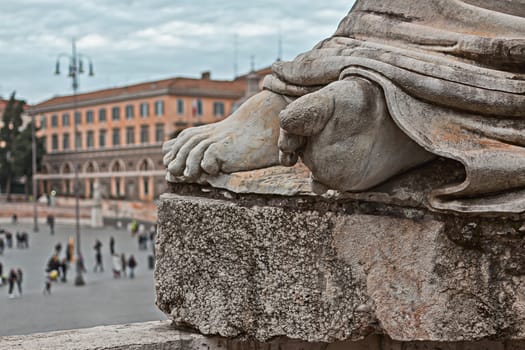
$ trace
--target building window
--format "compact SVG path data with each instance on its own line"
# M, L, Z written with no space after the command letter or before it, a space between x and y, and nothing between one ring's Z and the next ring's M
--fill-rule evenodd
M149 143L149 126L147 125L141 125L140 134L140 141L142 144Z
M126 119L133 119L134 117L134 110L133 105L127 105L125 108L125 113Z
M195 99L197 100L193 100L192 109L192 115L195 116L202 116L203 112L203 108L202 101L201 99Z
M184 100L180 99L177 99L177 114L182 115L184 114Z
M164 115L164 102L162 100L158 100L157 102L156 100L154 107L155 105L155 114L156 116L160 116Z
M134 127L127 127L126 130L126 144L130 145L135 143L134 136Z
M99 122L106 122L107 118L106 110L105 108L101 108L100 110L99 108Z
M65 113L63 114L62 115L62 125L65 127L70 125L70 118L69 113Z
M86 123L90 124L94 123L94 114L92 110L88 110L86 113Z
M160 142L164 141L164 124L156 124L155 129L155 140L156 142Z
M94 146L94 131L90 131L92 130L88 131L87 130L86 137L86 142L87 148L93 148Z
M82 137L81 132L76 132L75 137L75 148L78 149L82 148Z
M56 115L52 115L51 118L51 127L54 128L58 127L58 116Z
M40 127L41 129L45 129L46 127L46 120L47 120L45 115L43 115L40 120Z
M112 120L119 120L120 118L120 108L118 107L113 107L112 110Z
M141 103L140 106L140 116L144 118L149 116L149 103Z
M149 179L147 178L143 178L143 184L144 194L147 195L149 194Z
M58 136L57 134L53 134L52 137L52 150L58 150Z
M120 145L120 129L118 128L114 128L112 132L112 136L113 146L117 146Z
M224 103L222 102L214 102L213 105L213 115L218 117L223 116L224 116Z
M68 150L70 147L70 137L69 133L64 133L63 136L63 144L62 146L63 150Z
M99 147L103 148L104 147L106 146L106 131L105 129L101 129L100 131L99 129Z
M80 125L82 121L82 117L81 112L75 112L75 121L76 125Z

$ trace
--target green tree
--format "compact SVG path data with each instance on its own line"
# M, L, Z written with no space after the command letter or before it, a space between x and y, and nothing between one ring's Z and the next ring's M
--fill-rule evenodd
M32 178L31 153L32 131L31 124L27 125L22 131L22 126L23 122L22 115L24 111L25 102L16 100L14 92L8 102L2 116L2 126L0 129L0 187L6 194L9 201L13 182L20 177L25 176L26 182L26 194L30 193L28 184ZM43 139L37 137L37 165L39 165L44 151Z

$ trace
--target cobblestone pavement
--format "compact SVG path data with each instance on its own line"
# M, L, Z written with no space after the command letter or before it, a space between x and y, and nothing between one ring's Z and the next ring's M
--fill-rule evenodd
M3 265L3 276L7 275L10 268L20 268L24 271L23 296L12 299L8 298L8 289L6 285L0 287L0 335L9 335L88 327L92 326L167 319L154 305L153 271L148 269L148 256L152 252L148 241L148 251L139 251L136 237L132 238L130 233L123 229L119 230L114 228L94 229L86 227L81 228L81 246L87 270L85 277L86 285L78 288L72 284L76 273L72 265L69 270L67 283L53 282L51 295L43 295L46 264L53 253L55 244L61 241L62 247L61 259L64 255L68 237L74 237L74 225L57 224L54 235L50 235L48 227L40 224L40 232L32 233L32 224L20 223L16 225L0 223L0 227L13 231L26 231L29 235L29 249L6 249L0 257L0 261ZM111 235L116 239L115 249L117 253L133 254L138 262L135 279L122 278L114 279L111 271L112 261L109 251L109 239ZM102 248L104 269L104 273L94 273L93 268L95 261L94 241L98 238L103 244Z

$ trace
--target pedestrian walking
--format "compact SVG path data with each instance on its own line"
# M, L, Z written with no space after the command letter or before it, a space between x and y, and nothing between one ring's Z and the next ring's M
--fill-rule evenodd
M20 240L21 248L29 248L29 237L27 232L22 232L20 235Z
M17 276L16 277L16 282L19 294L19 296L22 296L22 286L23 276L23 272L21 268L18 268L16 272Z
M5 234L6 240L7 248L11 249L13 245L13 236L11 232L7 231Z
M100 270L100 272L103 272L102 253L101 254L102 243L97 239L94 246L94 249L96 253L95 257L96 259L96 264L94 268L94 272L97 272L97 270Z
M1 287L4 283L3 269L3 265L0 261L0 285Z
M57 277L60 272L60 264L61 266L59 259L57 255L53 255L48 262L46 270L46 272L50 274L52 273L56 273L57 275Z
M61 267L61 277L62 275L61 281L65 283L66 281L67 283L67 278L68 262L67 258L63 258L63 259L61 262L60 269Z
M15 298L14 291L14 287L16 282L17 276L15 269L11 269L9 274L8 277L8 283L9 287L8 292L9 298Z
M17 223L17 215L15 212L12 216L12 222L15 226Z
M133 238L134 237L138 230L138 224L136 220L134 218L131 222L130 227Z
M68 262L72 263L73 262L74 252L74 242L73 238L69 238L67 246L66 254L66 258Z
M127 261L126 257L124 253L122 253L121 256L122 275L122 277L127 277L126 267L127 265Z
M43 294L46 295L46 294L49 295L51 294L51 286L52 282L50 274L46 274L45 284L44 287Z
M114 254L112 257L113 269L113 276L116 280L116 278L120 278L121 274L122 267L121 258L118 254Z
M2 255L5 248L5 246L4 239L2 238L0 238L0 255Z
M54 230L55 220L54 216L50 214L50 215L47 216L47 223L49 226L50 230L50 234L52 235L54 234Z
M18 230L16 233L16 248L21 249L22 249L24 245L23 242L23 236Z
M60 255L61 250L62 248L62 246L60 242L58 242L55 246L55 253L57 256Z
M129 276L132 280L134 277L134 269L136 268L137 264L137 263L133 255L130 255L130 257L128 261L129 275Z
M110 255L114 255L115 253L115 240L113 236L110 237L109 245L110 251Z

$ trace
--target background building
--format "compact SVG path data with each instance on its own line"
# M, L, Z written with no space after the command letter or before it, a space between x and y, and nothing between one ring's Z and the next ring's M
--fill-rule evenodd
M39 180L39 194L56 191L58 195L70 195L74 193L73 183L75 166L79 167L81 185L80 196L91 198L95 179L99 179L104 197L112 199L128 199L151 200L164 191L165 185L161 148L163 142L184 128L216 122L226 118L242 101L259 90L261 77L270 72L269 67L229 81L212 80L209 72L204 72L200 79L179 77L67 96L57 96L31 107L30 112L35 114L40 135L45 137L46 151ZM74 122L78 127L75 135Z

